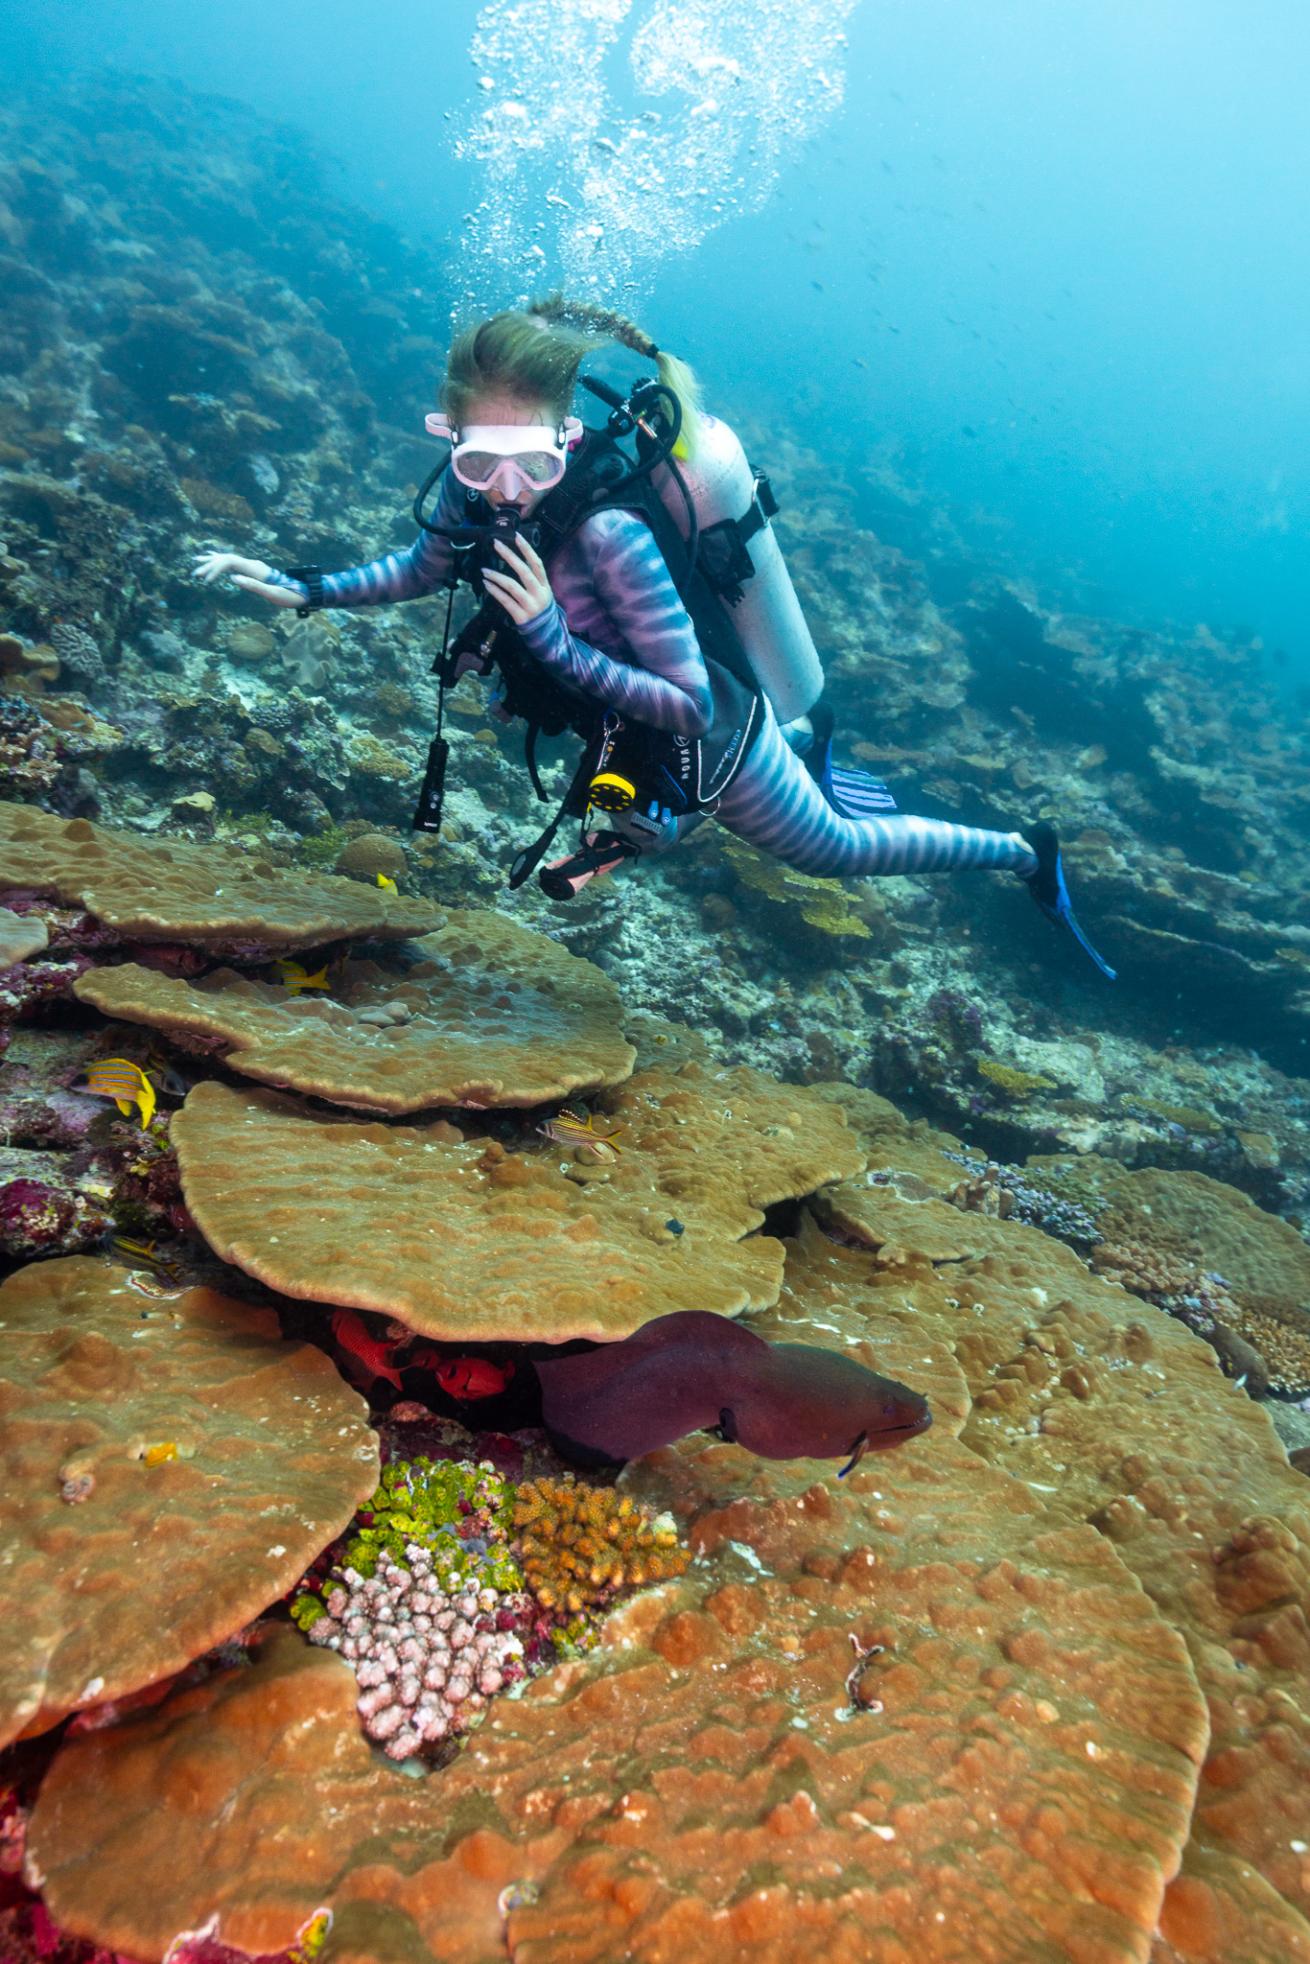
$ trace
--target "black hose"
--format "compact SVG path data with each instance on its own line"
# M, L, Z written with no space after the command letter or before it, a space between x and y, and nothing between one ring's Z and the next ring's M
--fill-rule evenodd
M432 470L419 488L412 505L412 514L418 526L425 532L443 537L447 536L447 529L430 521L423 516L423 507L431 490L449 466L450 458L449 452Z
M678 489L687 515L688 527L686 543L686 566L679 592L689 586L697 565L700 523L699 516L685 480L670 452L667 462L668 469Z

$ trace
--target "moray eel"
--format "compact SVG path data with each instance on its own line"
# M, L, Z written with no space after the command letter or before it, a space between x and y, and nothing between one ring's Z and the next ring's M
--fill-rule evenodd
M770 1342L723 1316L690 1310L655 1319L624 1340L583 1353L535 1363L542 1394L542 1420L553 1445L565 1458L582 1465L622 1464L702 1428L767 1458L825 1457L847 1459L839 1478L850 1472L866 1451L886 1450L925 1430L932 1422L926 1399L915 1391L836 1352L809 1345Z

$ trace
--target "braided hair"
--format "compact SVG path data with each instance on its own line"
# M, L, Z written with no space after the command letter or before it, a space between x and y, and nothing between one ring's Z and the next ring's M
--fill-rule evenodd
M451 346L441 393L442 406L456 425L465 420L470 403L498 391L528 403L544 403L561 421L569 410L581 362L588 353L612 340L656 364L660 381L678 399L683 419L677 454L684 457L694 451L699 393L694 374L686 363L658 348L652 337L626 316L593 303L570 300L558 293L530 303L526 309L506 310L459 334Z

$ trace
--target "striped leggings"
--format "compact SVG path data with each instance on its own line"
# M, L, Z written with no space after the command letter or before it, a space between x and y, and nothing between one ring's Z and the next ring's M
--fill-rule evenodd
M858 819L846 818L832 808L799 757L789 748L770 709L748 759L718 806L716 817L732 833L801 872L821 876L869 876L977 868L1009 870L1026 877L1037 870L1036 854L1021 836L897 813Z

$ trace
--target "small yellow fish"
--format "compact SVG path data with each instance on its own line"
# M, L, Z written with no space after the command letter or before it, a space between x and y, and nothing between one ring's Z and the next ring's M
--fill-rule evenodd
M140 1109L142 1130L148 1128L156 1108L156 1091L149 1078L136 1063L124 1058L110 1058L91 1063L84 1073L85 1083L72 1088L87 1094L112 1098L123 1115L130 1116L134 1106Z
M153 1467L178 1459L178 1447L176 1441L166 1441L148 1447L142 1456L146 1467Z
M566 1109L537 1128L540 1133L557 1143L575 1145L589 1152L598 1160L620 1156L622 1150L615 1141L622 1127L615 1124L604 1131L597 1129L595 1113L587 1112L585 1116Z
M380 872L375 875L376 884L379 888L391 892L399 892L396 881Z
M297 1931L297 1942L290 1954L292 1964L313 1964L322 1950L333 1924L333 1912L325 1907L320 1909Z
M275 964L280 974L280 978L289 993L295 996L308 989L321 989L326 990L330 988L326 963L315 975L310 975L300 963L289 958L279 958Z
M142 1258L157 1265L161 1263L162 1259L159 1253L159 1243L155 1240L144 1242L124 1237L115 1237L112 1244L114 1248L120 1252Z

